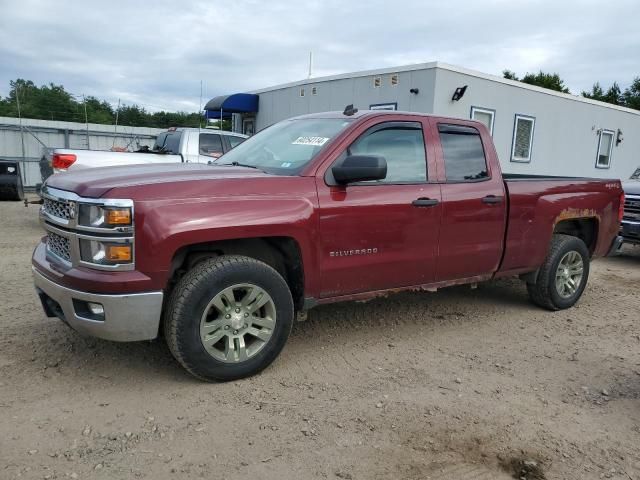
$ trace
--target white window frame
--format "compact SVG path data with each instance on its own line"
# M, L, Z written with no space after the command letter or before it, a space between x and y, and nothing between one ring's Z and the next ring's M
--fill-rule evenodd
M394 102L390 103L372 104L369 106L369 110L393 110L393 111L397 110L397 102Z
M514 120L513 134L512 139L511 158L511 162L522 163L530 163L531 161L533 146L533 141L536 121L535 117L520 114L516 114ZM532 126L529 139L529 153L528 157L516 157L515 154L516 141L517 127L519 120L528 121L532 123Z
M602 129L599 135L598 144L595 167L599 169L609 169L611 165L613 150L615 139L615 132L611 130ZM606 166L599 163L602 142L602 138L605 134L611 136L610 146L608 154L608 162Z
M471 120L475 120L474 115L477 112L481 113L488 114L491 116L491 120L489 129L491 136L493 136L495 117L496 111L492 109L485 108L472 106L471 108L470 117Z
M299 92L299 96L301 97L305 97L305 88L303 87L301 87Z
M373 87L376 88L380 88L382 85L382 77L380 76L374 76L373 79Z
M317 95L317 87L315 86L314 85L311 89L311 94L313 95Z

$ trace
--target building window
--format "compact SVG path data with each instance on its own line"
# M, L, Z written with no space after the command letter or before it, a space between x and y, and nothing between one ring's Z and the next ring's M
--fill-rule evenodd
M300 94L299 92L300 97L304 97L305 95L305 90L304 88L300 88Z
M607 130L602 130L600 133L598 145L598 151L596 165L597 168L610 168L611 159L614 140L614 132Z
M493 134L494 123L495 115L495 110L477 107L471 107L471 111L470 118L473 120L478 121L482 123L486 126L492 136Z
M373 78L373 84L374 88L378 88L381 86L382 82L382 80L380 76L378 76Z
M317 87L313 86L311 91L312 95L317 95Z
M522 115L516 115L515 117L511 157L511 161L529 163L531 159L532 144L533 140L535 121L536 118Z
M386 103L382 104L371 104L369 108L371 110L397 110L397 103Z
M399 82L399 75L397 74L393 74L392 76L391 74L391 79L390 81L392 86L397 86Z

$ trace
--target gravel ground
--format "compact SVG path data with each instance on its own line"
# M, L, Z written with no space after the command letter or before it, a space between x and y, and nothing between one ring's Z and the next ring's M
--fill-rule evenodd
M257 377L226 384L201 384L178 367L162 341L120 344L82 337L55 319L45 319L32 287L29 255L42 234L37 221L37 206L0 202L0 286L0 479L25 478L132 478L389 479L494 479L511 478L584 479L597 478L640 479L640 248L626 248L622 256L595 261L588 287L578 307L552 314L530 305L523 284L515 280L495 281L476 288L451 288L435 293L405 293L369 302L328 306L312 311L308 321L297 324L285 350L275 364Z

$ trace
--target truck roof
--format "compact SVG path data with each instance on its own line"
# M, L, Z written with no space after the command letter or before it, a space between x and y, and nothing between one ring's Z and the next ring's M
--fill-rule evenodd
M235 136L243 138L248 138L248 136L240 133L228 131L209 128L182 127L177 127L175 128L167 129L166 132L183 131L189 132L189 131L193 132L206 133L226 135L231 136ZM164 131L160 133L165 133Z

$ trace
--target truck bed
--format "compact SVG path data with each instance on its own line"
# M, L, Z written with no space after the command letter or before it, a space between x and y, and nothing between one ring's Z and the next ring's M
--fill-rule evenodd
M600 239L609 239L616 236L618 228L618 207L617 201L621 192L619 180L574 177L504 174L503 178L508 195L508 227L505 239L505 251L500 271L505 272L518 273L533 270L541 264L547 253L549 240L557 224L562 221L570 220L576 224L576 229L583 222L581 228L587 228L595 241L592 256L605 256L611 246Z

